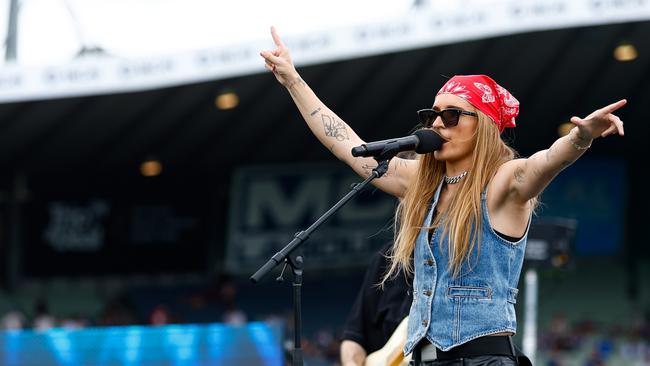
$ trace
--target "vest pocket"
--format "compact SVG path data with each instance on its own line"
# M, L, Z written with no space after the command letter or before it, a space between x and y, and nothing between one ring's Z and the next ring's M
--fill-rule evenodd
M447 297L455 298L459 298L478 299L478 300L485 299L491 299L492 295L492 289L488 287L468 286L449 286L447 290Z

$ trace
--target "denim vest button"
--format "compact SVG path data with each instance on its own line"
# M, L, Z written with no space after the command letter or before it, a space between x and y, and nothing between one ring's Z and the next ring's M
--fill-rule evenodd
M433 261L432 259L427 259L426 264L426 265L431 266L432 266L434 262Z
M423 292L425 296L431 296L432 292L431 290L426 290Z
M428 325L428 321L427 320L423 320L422 323L422 325L426 327Z

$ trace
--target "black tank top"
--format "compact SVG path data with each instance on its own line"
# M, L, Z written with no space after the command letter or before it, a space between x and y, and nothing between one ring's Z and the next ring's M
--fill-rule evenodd
M524 237L522 236L518 238L507 235L500 232L495 229L494 228L495 233L500 237L505 240L512 242L516 242L522 239ZM431 242L432 235L434 230L432 229L433 230L429 230L428 237L428 241ZM432 216L432 222L438 214L438 210L435 210Z

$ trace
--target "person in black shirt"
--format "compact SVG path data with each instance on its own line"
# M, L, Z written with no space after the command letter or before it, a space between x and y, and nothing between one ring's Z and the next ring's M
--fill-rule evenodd
M340 350L341 356L341 362L343 366L359 366L363 365L367 355L383 347L400 323L408 314L412 302L411 281L402 271L394 278L386 282L383 289L377 285L381 282L389 263L387 256L393 243L388 243L374 255L370 262L361 287L344 325Z

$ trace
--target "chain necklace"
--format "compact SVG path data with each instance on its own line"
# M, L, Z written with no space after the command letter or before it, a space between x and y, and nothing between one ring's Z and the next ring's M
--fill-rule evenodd
M445 175L444 178L446 184L454 184L459 182L462 178L466 176L468 172L467 171L455 176L449 177Z

